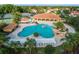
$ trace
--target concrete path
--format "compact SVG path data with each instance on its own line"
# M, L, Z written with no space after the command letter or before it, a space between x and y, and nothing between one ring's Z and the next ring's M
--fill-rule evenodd
M69 33L76 33L75 29L67 24L64 24L65 27L68 28Z

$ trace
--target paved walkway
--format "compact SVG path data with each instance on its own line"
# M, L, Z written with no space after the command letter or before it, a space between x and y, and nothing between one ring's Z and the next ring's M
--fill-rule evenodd
M75 29L67 24L64 24L65 27L68 28L69 33L76 33Z

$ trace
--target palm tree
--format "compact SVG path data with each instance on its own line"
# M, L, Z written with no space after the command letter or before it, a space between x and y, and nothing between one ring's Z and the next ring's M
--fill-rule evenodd
M19 23L19 21L21 17L21 13L19 12L15 12L15 10L12 14L13 16L14 22Z
M79 43L79 33L74 33L76 34L69 33L68 37L67 35L65 39L66 41L63 45L64 50L70 53L74 53L76 50L75 49Z
M35 39L31 39L33 38L29 39L31 38L27 38L27 40L24 45L28 50L30 54L32 53L32 49L35 48L36 44L36 43Z
M38 37L39 35L40 34L36 32L32 34L35 36L33 37Z
M2 46L7 40L5 36L5 33L1 32L0 33L0 46Z
M8 50L7 42L9 41L7 37L6 39L6 34L2 32L0 32L0 53L9 53L9 48Z
M57 27L55 28L62 28L63 29L64 28L64 24L62 22L58 22L53 24Z
M21 50L20 50L22 47L21 43L19 41L13 42L15 41L11 41L9 45L9 48L13 51L15 51L12 53L21 53Z
M44 50L46 54L50 54L54 53L55 50L56 49L51 46L53 45L48 45L44 48L46 49Z

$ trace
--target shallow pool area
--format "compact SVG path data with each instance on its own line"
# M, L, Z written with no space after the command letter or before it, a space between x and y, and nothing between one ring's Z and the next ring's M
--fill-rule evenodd
M36 25L28 26L23 28L21 32L18 33L18 36L21 37L26 37L31 35L36 32L40 34L39 35L45 38L49 38L54 37L54 35L53 28L50 26L46 24L38 24Z

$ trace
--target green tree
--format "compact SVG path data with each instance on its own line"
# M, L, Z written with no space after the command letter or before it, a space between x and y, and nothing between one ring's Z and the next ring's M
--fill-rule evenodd
M70 13L70 11L68 10L63 10L64 14L66 14L66 15Z
M40 34L36 32L32 34L35 36L33 37L38 37L39 35Z
M50 54L54 53L55 50L56 49L51 46L53 45L48 45L44 48L46 49L44 50L46 54Z
M0 32L0 48L3 44L4 46L4 44L7 40L5 34L6 33Z
M20 42L19 41L13 42L15 41L11 41L9 45L9 48L14 51L11 53L22 53L22 52L21 49L22 51L22 46Z
M30 53L30 55L33 51L33 54L35 50L34 50L36 47L36 40L34 39L27 38L27 40L24 45L27 50L28 48L28 53Z
M5 5L1 5L0 9L2 13L6 13L4 14L8 13L11 13L12 11L13 9L14 11L14 5L8 4L3 4Z
M61 11L59 9L56 13L61 15Z
M23 8L20 6L15 6L14 10L12 11L19 12L23 12Z
M79 16L74 17L70 16L66 16L68 17L65 17L65 22L70 25L72 25L78 32L79 30Z
M64 24L61 22L58 22L56 23L53 24L57 27L55 28L64 28Z
M13 15L14 22L19 23L19 21L21 17L21 13L19 12L14 12L12 13Z
M69 33L69 35L67 35L65 39L66 41L63 45L64 51L68 52L69 53L75 53L73 52L77 50L75 49L79 43L78 40L79 42L79 33L76 33L72 34L74 33Z

